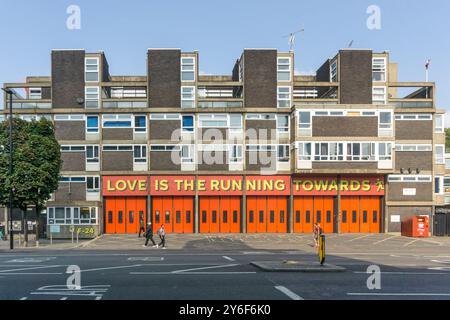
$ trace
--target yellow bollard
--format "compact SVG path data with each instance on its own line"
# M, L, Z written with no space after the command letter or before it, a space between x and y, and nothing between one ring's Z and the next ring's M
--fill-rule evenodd
M322 266L325 261L325 237L324 235L320 235L319 238L319 261Z

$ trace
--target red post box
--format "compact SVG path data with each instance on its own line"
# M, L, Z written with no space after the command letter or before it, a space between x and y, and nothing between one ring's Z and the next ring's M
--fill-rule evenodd
M401 231L402 236L415 237L429 237L429 217L427 216L414 216L402 222Z

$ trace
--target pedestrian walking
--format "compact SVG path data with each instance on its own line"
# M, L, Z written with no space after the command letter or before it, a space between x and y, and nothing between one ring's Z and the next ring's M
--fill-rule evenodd
M320 223L314 223L313 229L314 239L315 247L316 249L319 245L319 238L322 233L322 228L320 227Z
M6 237L5 234L6 232L4 227L2 223L0 223L0 240L2 240L6 241Z
M161 241L158 245L158 246L162 246L162 249L166 249L165 242L165 233L164 224L162 224L158 231L158 234L161 240Z
M158 246L155 242L153 238L153 235L152 224L149 222L147 226L147 229L144 235L146 239L145 244L144 243L143 247L147 247L149 241L151 241L153 245L153 247L158 247Z
M139 233L138 237L140 238L141 236L141 232L145 235L146 230L145 229L145 224L144 219L142 215L139 216L139 220L140 226Z

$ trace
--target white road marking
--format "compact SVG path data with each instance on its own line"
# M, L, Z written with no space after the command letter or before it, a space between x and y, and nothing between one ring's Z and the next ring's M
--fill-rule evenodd
M450 293L347 293L347 295L356 296L450 296Z
M409 275L450 275L450 272L410 272L386 272L382 271L381 274L390 274ZM367 274L367 272L365 271L355 271L352 273L359 274Z
M130 257L126 260L133 261L163 261L164 259L164 257Z
M287 288L283 286L275 286L275 290L276 289L280 291L286 295L293 300L304 300L304 299Z
M222 271L214 272L197 272L193 271L195 272L131 272L128 274L133 275L182 275L186 276L193 275L226 275L231 274L235 275L242 274L254 274L257 272L253 271L245 272L244 271L240 272L239 271L233 272L220 272Z
M23 297L18 300L27 300L29 298L27 297Z
M414 240L409 242L403 245L405 246L405 247L410 245L420 240L421 239L416 239Z
M102 298L102 296L98 296L94 299L97 300L101 300Z
M227 256L223 256L224 259L231 261L235 261L236 260Z
M440 246L444 245L443 244L443 243L435 241L422 239L418 239L424 242L435 244L439 245Z
M61 275L65 273L60 272L62 273L45 273L47 272L39 273L20 273L18 272L14 273L10 272L12 273L1 273L2 276L9 275Z
M68 297L63 297L59 300L67 300Z
M378 244L380 243L391 239L401 237L396 235L395 236L389 237L378 241L373 243L373 245Z
M195 268L179 270L172 271L172 273L177 273L193 271L209 269L219 268L232 267L240 265L238 264L230 264L226 265L218 265L205 267Z
M7 261L5 262L8 263L38 263L56 259L56 257L52 257L44 256L45 257L37 258L29 258L15 259Z
M62 265L50 265L52 266L47 266L31 267L15 269L5 270L0 270L0 274L11 272L20 271L32 270L41 269L49 268L62 267Z
M140 264L136 264L138 265L132 265L120 266L108 267L98 268L90 269L80 270L80 272L89 272L93 271L108 270L117 269L130 268L143 266Z
M444 264L450 264L450 260L431 260L431 262L439 263Z
M360 236L349 240L346 241L349 242L350 242L361 239L371 236L371 234L367 234L367 235Z

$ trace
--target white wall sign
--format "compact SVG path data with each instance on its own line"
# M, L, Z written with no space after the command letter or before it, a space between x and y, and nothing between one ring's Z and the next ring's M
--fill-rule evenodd
M403 195L406 196L415 196L416 194L416 188L403 188Z
M390 218L391 218L391 222L398 222L402 221L400 219L400 215L391 215Z

